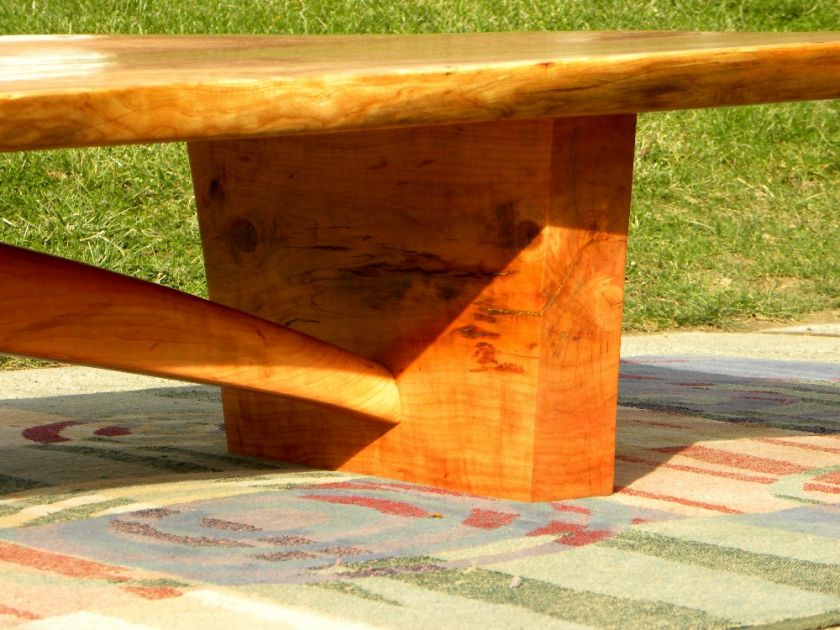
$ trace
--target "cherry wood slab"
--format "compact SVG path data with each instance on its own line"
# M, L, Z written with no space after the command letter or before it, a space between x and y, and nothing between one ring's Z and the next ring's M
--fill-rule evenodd
M236 452L413 481L450 489L528 501L611 493L612 488L624 263L632 174L635 115L494 122L268 139L192 142L189 146L211 299L291 327L385 365L396 377L402 407L401 424L388 429L321 406L227 388L224 400L229 447Z
M840 97L840 33L711 33L643 32L562 32L416 35L312 36L16 36L0 37L0 150L269 135L503 119L595 115Z

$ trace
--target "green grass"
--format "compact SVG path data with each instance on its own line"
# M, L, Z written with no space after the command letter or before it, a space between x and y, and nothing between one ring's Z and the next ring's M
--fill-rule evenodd
M167 2L152 0L3 0L0 4L0 33L111 33L338 33L367 32L390 33L486 31L499 30L643 29L721 30L830 30L839 26L837 0L433 0L174 0Z
M628 329L645 330L690 326L730 327L749 319L791 320L810 312L838 308L840 304L840 114L836 103L820 102L658 114L641 117L627 268L626 324Z
M640 119L628 263L625 329L646 331L680 327L732 327L750 319L791 320L813 311L840 308L840 110L836 101L642 115ZM429 0L425 1L185 0L157 3L149 0L0 0L0 33L381 33L596 29L780 30L837 30L840 14L836 0L615 0ZM88 262L199 294L204 292L203 271L186 156L181 144L0 155L0 240Z

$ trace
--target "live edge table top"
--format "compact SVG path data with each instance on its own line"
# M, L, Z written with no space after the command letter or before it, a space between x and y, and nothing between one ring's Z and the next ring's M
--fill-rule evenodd
M610 114L840 97L840 32L800 33L642 32L563 32L414 35L316 36L0 36L0 150L10 151L39 148L310 133L457 122Z

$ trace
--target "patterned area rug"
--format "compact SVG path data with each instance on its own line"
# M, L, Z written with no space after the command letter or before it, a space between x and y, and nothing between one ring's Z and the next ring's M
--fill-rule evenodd
M111 393L50 391L48 369L25 373L39 384L37 397L5 396L0 373L0 625L37 628L314 627L484 628L821 628L840 623L840 366L737 359L637 357L623 363L615 495L608 497L534 504L486 499L375 478L285 466L226 454L216 390L175 384Z

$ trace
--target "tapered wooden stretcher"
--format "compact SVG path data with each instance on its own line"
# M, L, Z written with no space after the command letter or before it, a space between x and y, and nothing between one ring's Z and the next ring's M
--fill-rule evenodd
M221 385L229 449L241 453L407 480L459 491L532 501L606 494L612 490L621 314L636 113L650 111L840 97L840 33L741 33L592 32L401 36L235 37L26 36L0 38L0 150L11 151L145 142L187 141L211 301L43 254L0 244L0 351Z

